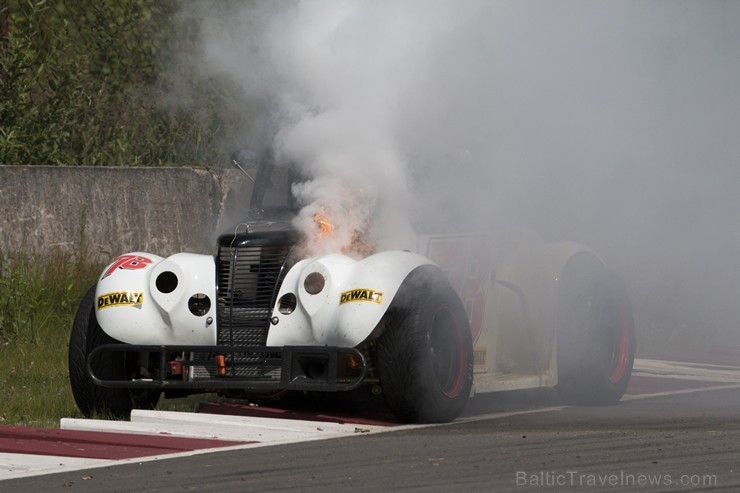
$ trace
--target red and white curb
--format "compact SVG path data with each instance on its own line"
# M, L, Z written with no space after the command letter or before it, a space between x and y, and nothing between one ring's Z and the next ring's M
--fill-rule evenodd
M130 421L116 421L63 418L59 430L16 427L0 427L0 480L131 462L140 462L165 458L178 457L223 450L239 449L326 439L357 435L387 430L388 426L363 423L348 423L199 413L133 410Z
M223 404L207 404L197 413L134 410L130 421L113 421L64 418L60 421L60 429L37 429L20 427L0 426L0 480L127 463L140 462L221 451L353 436L416 427L389 422L352 417L325 416L268 408ZM740 387L740 366L638 359L635 363L632 377L625 400L708 390ZM538 409L464 417L457 421L501 418L519 414L551 411L563 407L550 407Z
M134 410L131 416L131 421L109 421L65 418L61 420L61 428L66 430L89 431L101 431L121 433L181 437L243 442L252 446L262 446L280 443L291 443L339 437L375 431L385 427L300 420L237 416L213 414Z
M56 472L108 465L113 462L165 456L174 454L193 453L200 450L231 446L238 442L222 440L159 436L155 435L145 437L128 434L94 431L82 432L60 429L41 429L22 427L0 426L0 480Z

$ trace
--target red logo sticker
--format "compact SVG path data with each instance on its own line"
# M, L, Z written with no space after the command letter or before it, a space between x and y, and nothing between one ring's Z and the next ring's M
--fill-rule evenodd
M117 269L136 270L145 268L152 263L151 259L145 257L133 255L122 255L115 259L111 265L101 278L101 280L109 276Z

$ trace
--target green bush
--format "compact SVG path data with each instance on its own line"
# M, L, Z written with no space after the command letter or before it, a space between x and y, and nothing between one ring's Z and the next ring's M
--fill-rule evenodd
M74 2L48 2L44 0L0 0L0 26L7 24L7 35L0 38L0 165L86 165L120 166L207 165L223 162L223 155L230 151L232 137L227 129L243 118L233 106L238 91L227 84L215 84L195 74L197 68L169 63L184 51L197 49L198 26L178 21L177 10L188 2L172 0L78 0ZM162 103L176 81L188 80L191 103L174 108Z

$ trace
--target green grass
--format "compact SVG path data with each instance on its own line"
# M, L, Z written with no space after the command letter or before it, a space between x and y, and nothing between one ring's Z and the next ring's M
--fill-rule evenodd
M0 257L0 424L39 426L56 426L60 417L75 415L76 409L68 383L67 350L71 326L77 304L87 289L94 283L101 265L85 261L84 252L78 257L58 252L45 255L18 254Z
M45 255L18 254L9 256L0 256L0 424L43 427L58 427L62 417L82 417L73 399L69 382L67 356L71 327L78 304L89 287L94 284L103 267L102 263L88 261L83 248L78 256L57 252ZM184 399L160 400L159 409L193 411L202 399L214 400L214 396L205 394Z

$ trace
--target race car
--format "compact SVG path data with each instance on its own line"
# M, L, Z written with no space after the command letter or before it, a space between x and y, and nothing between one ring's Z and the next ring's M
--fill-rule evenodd
M402 423L448 422L458 417L473 394L506 390L553 387L565 403L601 405L619 402L630 380L636 343L632 310L625 286L593 251L577 243L544 243L531 233L418 235L415 250L368 252L359 258L340 252L304 258L299 247L302 239L291 222L298 209L290 187L301 178L292 167L277 163L269 151L258 162L254 182L249 217L219 239L215 256L180 253L165 258L146 252L129 252L114 259L82 300L73 324L69 349L69 378L77 406L85 416L104 413L125 417L135 408L153 408L163 393L166 398L206 392L253 399L293 394L321 395L365 391L382 396L388 408Z

